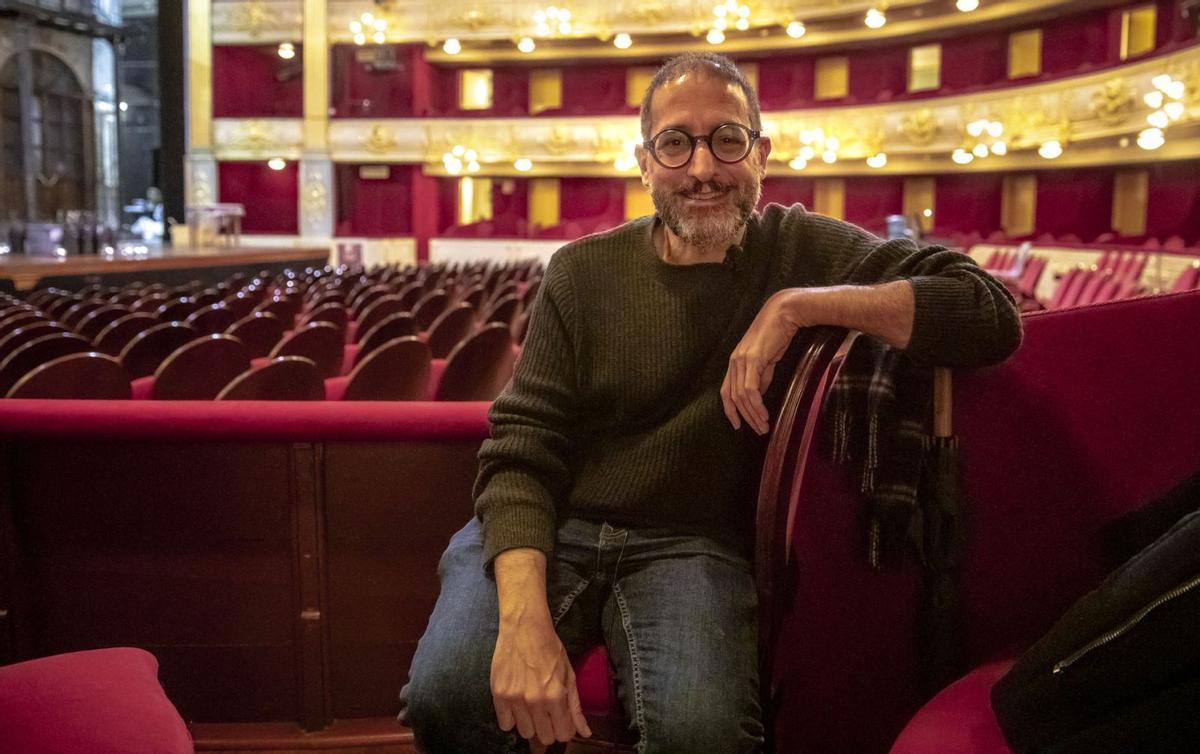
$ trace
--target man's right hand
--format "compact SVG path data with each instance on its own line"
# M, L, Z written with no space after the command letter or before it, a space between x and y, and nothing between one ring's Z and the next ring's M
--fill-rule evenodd
M499 631L491 669L491 688L498 722L503 731L515 728L524 739L536 739L543 744L568 741L577 734L589 738L591 732L582 712L574 673L564 648L555 631L547 601L545 583L546 562L544 554L537 550L523 548L502 552L494 562L500 609Z

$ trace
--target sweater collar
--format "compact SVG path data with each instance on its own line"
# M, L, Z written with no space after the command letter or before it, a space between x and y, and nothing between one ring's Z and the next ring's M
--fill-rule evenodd
M688 265L671 264L663 260L658 254L653 236L662 224L661 218L656 214L650 217L642 232L642 256L652 261L655 267L670 269L687 269L692 268L709 269L724 267L735 270L739 262L745 259L745 249L749 246L758 226L760 217L756 209L745 224L740 242L732 245L727 249L725 259L721 262L704 263Z

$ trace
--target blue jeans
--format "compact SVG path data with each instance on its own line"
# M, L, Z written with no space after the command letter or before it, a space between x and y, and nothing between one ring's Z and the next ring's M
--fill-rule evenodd
M763 739L757 665L756 595L751 566L742 553L708 538L660 529L626 529L568 518L560 523L555 552L548 565L547 586L552 618L568 653L574 655L603 640L616 670L620 699L642 754L740 754L760 751ZM474 518L451 541L440 562L441 593L412 663L409 682L401 692L401 720L413 728L419 750L431 754L486 754L527 751L526 743L515 733L499 730L490 691L490 669L498 628L498 605L495 581L483 571L481 526Z

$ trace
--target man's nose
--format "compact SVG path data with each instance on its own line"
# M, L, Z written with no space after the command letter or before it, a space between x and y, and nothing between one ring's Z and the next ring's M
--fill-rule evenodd
M714 174L716 167L716 161L707 142L698 140L696 144L691 160L688 165L688 176L702 182L708 181Z

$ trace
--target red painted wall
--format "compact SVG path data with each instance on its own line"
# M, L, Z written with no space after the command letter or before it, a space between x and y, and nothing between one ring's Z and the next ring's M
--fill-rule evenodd
M1071 232L1087 242L1110 229L1111 219L1114 169L1107 167L1040 171L1037 177L1037 190L1035 224L1036 234L1053 233L1056 237Z
M218 167L218 195L221 202L242 203L247 211L242 223L243 233L286 234L298 234L298 165L294 162L288 162L283 170L277 171L270 169L265 162L219 162Z
M1200 161L1158 164L1150 167L1148 181L1147 234L1162 241L1176 235L1182 236L1189 246L1200 246Z
M219 118L276 117L303 117L303 104L302 45L295 44L296 55L292 60L284 60L277 55L278 45L245 46L215 45L212 49L213 103L213 116Z
M767 175L763 182L762 195L760 202L760 207L764 206L769 203L776 203L787 207L798 202L811 210L813 204L814 190L814 182L812 178L801 176L775 176Z
M413 62L410 48L401 45L368 46L360 47L350 44L340 44L332 46L331 63L331 96L335 117L404 117L413 115ZM391 56L375 56L379 50L389 51Z
M854 176L845 178L844 218L873 232L882 233L885 227L885 219L887 215L901 213L903 206L903 176L886 176Z

